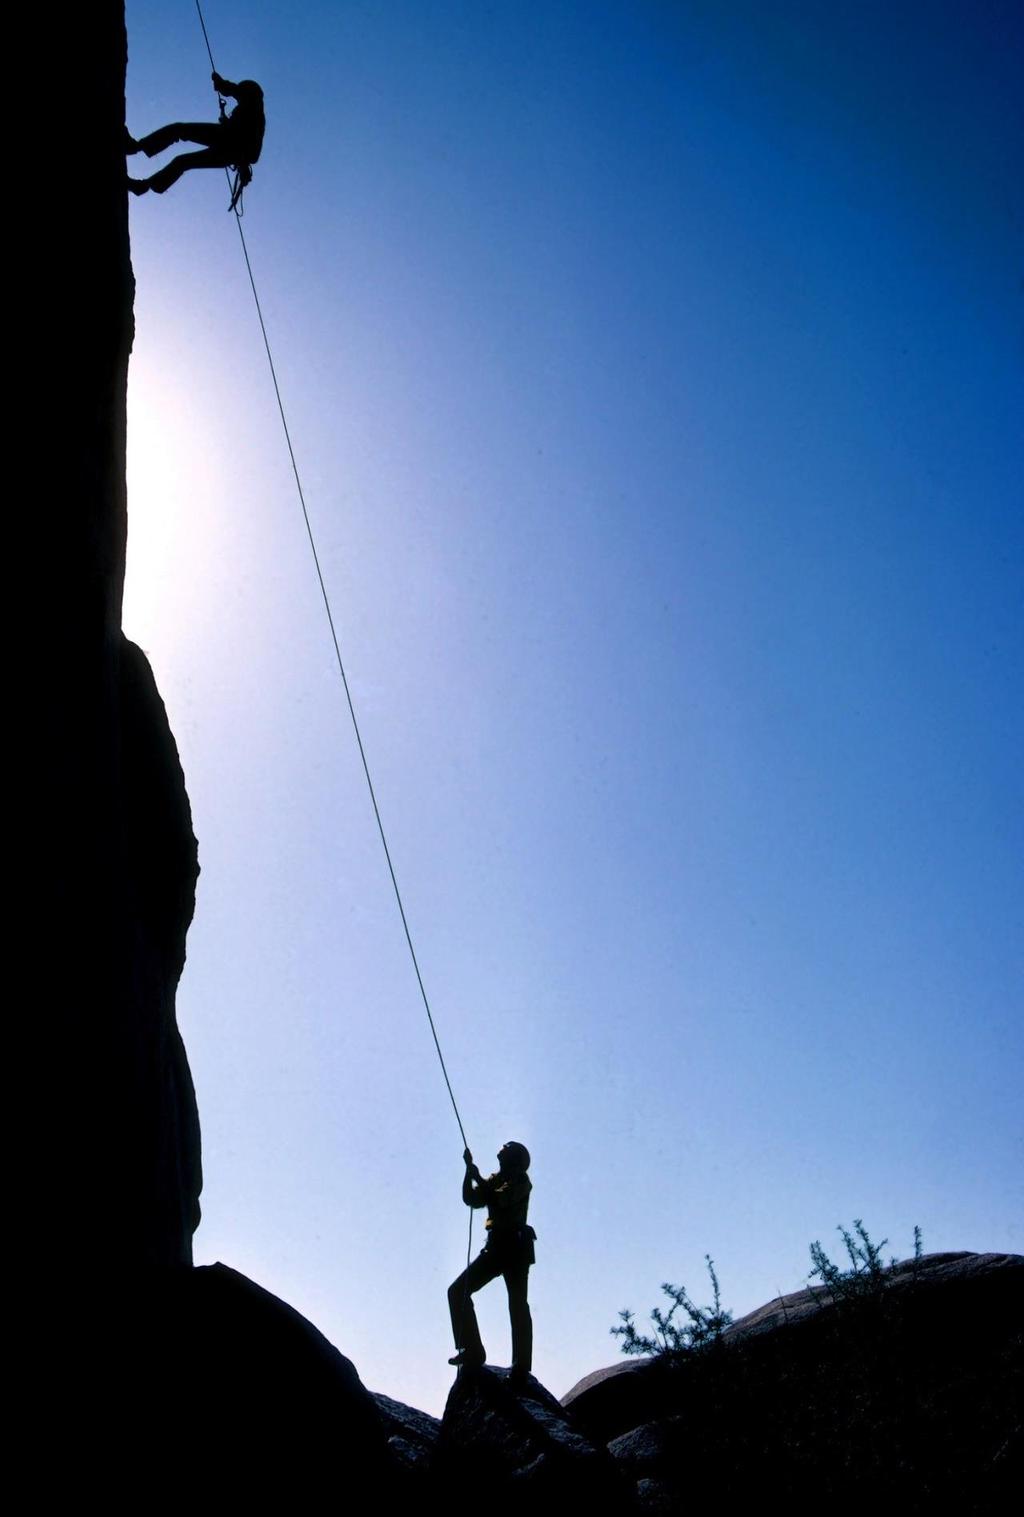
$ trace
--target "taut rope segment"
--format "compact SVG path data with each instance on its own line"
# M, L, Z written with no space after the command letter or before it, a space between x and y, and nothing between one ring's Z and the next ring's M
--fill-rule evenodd
M333 645L337 665L390 878L414 972L447 1091L465 1149L469 1146L441 1047L391 855L343 660L337 629L309 515L268 334L242 224L240 208L234 195L230 209L234 212L247 273L253 297L295 483ZM194 0L212 70L217 72L200 1ZM472 1249L472 1213L470 1213L467 1265ZM225 169L229 184L231 174Z

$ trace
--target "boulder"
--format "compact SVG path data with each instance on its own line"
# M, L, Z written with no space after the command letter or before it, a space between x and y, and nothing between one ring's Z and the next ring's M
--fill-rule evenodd
M996 1500L1020 1454L1019 1398L1024 1377L1024 1257L960 1253L928 1256L896 1265L879 1288L862 1299L833 1297L823 1289L804 1290L770 1303L738 1321L718 1344L700 1353L636 1361L626 1374L617 1367L585 1377L563 1400L576 1422L595 1441L605 1441L645 1511L681 1511L697 1502L753 1503L767 1492L801 1508L824 1500L909 1506L957 1500L975 1511Z
M103 1418L86 1419L93 1486L146 1508L156 1492L162 1501L266 1505L273 1500L292 1510L306 1510L330 1493L331 1504L363 1511L405 1489L402 1463L390 1446L386 1420L352 1364L300 1313L235 1270L220 1264L175 1270L139 1289L129 1279L117 1283L118 1320L107 1329L97 1322L97 1353L78 1392L83 1398L89 1384L103 1406Z
M644 1424L611 1441L608 1446L610 1452L624 1474L634 1481L647 1477L655 1477L664 1461L667 1450L674 1444L676 1435L680 1430L670 1421Z
M432 1453L441 1429L440 1419L380 1393L373 1393L384 1427L390 1449L403 1468L414 1475L425 1477L430 1467Z
M959 1289L972 1280L988 1282L981 1285L982 1291L998 1290L996 1279L1006 1274L1012 1278L1020 1265L1021 1256L1004 1254L960 1251L936 1253L899 1261L885 1273L885 1291L899 1293L910 1289L925 1290L940 1287ZM816 1318L822 1310L841 1304L824 1286L814 1286L774 1299L734 1322L723 1335L724 1340L731 1343L782 1327L794 1326L810 1318Z
M637 1357L592 1372L578 1381L562 1399L562 1404L593 1440L604 1444L661 1415L671 1400L674 1386L667 1361L657 1358Z
M482 1501L489 1513L521 1512L526 1502L533 1517L564 1512L566 1503L583 1501L603 1513L633 1511L631 1494L606 1449L587 1439L555 1397L530 1375L522 1386L515 1384L508 1371L489 1368L458 1376L447 1401L433 1463L433 1477L438 1494L459 1501Z

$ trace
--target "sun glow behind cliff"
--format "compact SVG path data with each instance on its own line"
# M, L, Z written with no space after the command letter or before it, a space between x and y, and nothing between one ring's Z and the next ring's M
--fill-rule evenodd
M220 441L207 420L190 404L183 389L136 352L132 359L129 382L127 448L128 535L124 609L124 631L143 646L170 643L185 630L208 631L216 605L208 586L218 561L229 548L223 515L217 509L227 481Z

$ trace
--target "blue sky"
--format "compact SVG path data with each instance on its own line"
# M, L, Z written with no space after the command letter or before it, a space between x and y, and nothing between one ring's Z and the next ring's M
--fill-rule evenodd
M205 13L220 70L264 84L269 125L244 224L381 806L459 1104L482 1163L510 1136L534 1150L536 1371L558 1393L617 1353L606 1332L623 1304L646 1312L664 1278L700 1291L706 1251L737 1313L802 1282L810 1241L859 1216L902 1255L918 1222L928 1248L1021 1249L1021 293L1021 16L1013 4L480 3L209 3ZM149 652L183 755L204 870L178 1007L200 1097L206 1177L197 1259L231 1262L309 1314L377 1389L437 1411L448 1386L445 1290L466 1248L459 1142L406 953L345 710L223 179L210 172L131 205L137 329L130 385L128 630ZM133 131L216 113L194 8L129 0L128 120ZM491 1358L508 1361L501 1285L479 1298Z

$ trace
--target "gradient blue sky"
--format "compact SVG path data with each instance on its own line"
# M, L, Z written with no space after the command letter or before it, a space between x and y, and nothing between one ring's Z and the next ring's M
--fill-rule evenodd
M903 1255L919 1222L928 1248L1022 1249L1021 703L1022 21L1015 2L390 0L292 5L209 0L205 11L219 68L264 84L270 125L244 222L393 853L464 1119L483 1165L508 1136L534 1150L536 1370L557 1394L617 1353L607 1331L623 1304L645 1312L667 1278L702 1294L708 1250L737 1313L803 1281L809 1241L858 1216ZM459 1140L416 991L345 712L222 175L208 173L131 204L137 328L130 387L128 632L148 650L182 751L204 871L178 1005L201 1104L206 1182L196 1258L231 1262L311 1316L376 1389L438 1411L449 1383L445 1290L466 1248ZM129 0L128 121L135 132L216 112L194 7ZM479 1298L491 1358L507 1363L507 1322L500 1283Z

